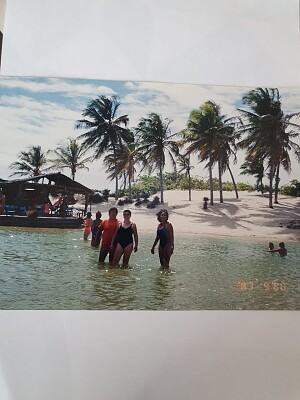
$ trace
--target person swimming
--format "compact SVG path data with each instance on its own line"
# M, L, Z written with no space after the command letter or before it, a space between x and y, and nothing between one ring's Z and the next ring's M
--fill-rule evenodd
M87 215L85 220L84 221L84 240L87 241L89 234L90 236L91 230L91 229L93 221L91 217L92 216L91 212L87 212Z
M278 252L280 256L286 256L287 254L287 249L285 248L285 244L284 242L280 242L279 245L278 249L270 249L267 251L272 252Z

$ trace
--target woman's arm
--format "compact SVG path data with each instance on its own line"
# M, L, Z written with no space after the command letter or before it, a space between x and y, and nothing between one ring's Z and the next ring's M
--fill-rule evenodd
M154 254L154 250L157 243L158 243L159 239L157 236L154 241L153 245L151 249L151 253Z
M167 225L167 229L169 234L170 242L170 248L172 254L174 250L174 232L173 227L171 223L168 223Z
M133 223L132 226L134 237L134 251L135 253L138 249L138 235L137 228L135 223Z
M110 247L114 247L117 237L118 232L121 225L120 223L115 231L111 241Z

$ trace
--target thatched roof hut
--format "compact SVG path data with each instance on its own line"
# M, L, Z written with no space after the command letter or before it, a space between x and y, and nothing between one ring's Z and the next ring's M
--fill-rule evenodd
M6 199L6 204L28 206L32 206L36 204L43 204L48 203L50 195L54 197L64 196L68 196L68 204L72 204L72 200L75 194L81 194L87 197L95 192L92 190L81 184L71 179L62 173L58 172L59 173L54 173L35 176L12 180L0 180L0 187L5 195Z

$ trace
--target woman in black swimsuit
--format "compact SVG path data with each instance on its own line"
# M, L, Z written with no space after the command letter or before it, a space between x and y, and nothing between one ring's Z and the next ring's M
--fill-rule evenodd
M112 261L111 265L117 265L123 254L123 265L128 265L129 261L132 251L136 252L138 249L138 236L136 224L130 221L131 215L130 210L124 210L123 213L124 221L121 223L116 231L114 236L112 240L112 245L116 244L113 261Z
M160 223L157 229L157 235L151 250L151 253L154 254L154 249L159 240L159 255L161 266L164 268L169 268L169 264L171 256L174 250L174 233L172 224L168 222L168 217L169 217L167 209L162 209L157 213L157 218Z

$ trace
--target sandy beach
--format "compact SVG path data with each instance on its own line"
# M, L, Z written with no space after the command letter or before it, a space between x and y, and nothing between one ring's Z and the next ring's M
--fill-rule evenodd
M147 209L145 205L137 206L131 204L117 207L119 211L119 219L122 218L122 210L127 208L132 211L132 221L136 223L140 232L155 232L157 224L156 213L161 208L166 208L169 212L169 220L173 225L175 234L195 234L207 236L228 236L242 238L252 238L275 242L282 241L300 241L300 229L289 229L284 225L291 220L300 219L300 203L299 198L279 196L279 204L275 204L273 209L268 208L268 194L262 195L256 192L240 192L237 200L234 192L223 192L224 203L219 203L219 193L214 191L214 206L209 205L207 210L203 210L203 197L209 197L209 192L203 191L192 191L192 201L188 201L188 191L171 190L164 192L164 205L160 205L153 209ZM117 205L115 200L109 198L109 202L92 206L93 217L98 209L102 212L102 219L107 218L107 212L109 208Z

